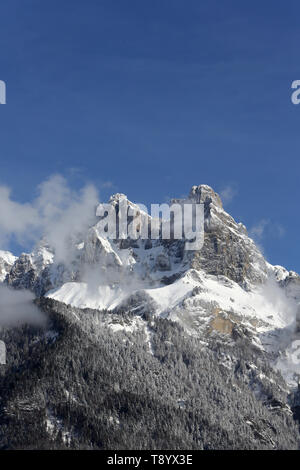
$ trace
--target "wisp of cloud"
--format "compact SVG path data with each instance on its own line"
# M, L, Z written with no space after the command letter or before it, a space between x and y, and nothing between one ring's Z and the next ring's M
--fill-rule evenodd
M32 203L20 203L13 200L9 188L0 185L0 248L6 247L14 236L22 247L38 242L43 237L54 250L56 262L66 262L69 255L69 248L73 245L70 241L70 237L76 238L80 233L84 231L95 218L95 209L99 199L96 188L92 185L88 185L76 192L69 187L65 178L60 175L54 175L38 186L38 195Z
M46 317L33 302L34 296L31 292L24 290L14 290L4 285L0 285L0 326L5 327L12 327L27 324L39 326L44 326L46 323Z

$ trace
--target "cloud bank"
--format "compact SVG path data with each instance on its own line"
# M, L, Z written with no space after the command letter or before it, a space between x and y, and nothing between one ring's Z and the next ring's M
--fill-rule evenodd
M285 231L284 227L280 224L272 221L273 220L267 219L262 219L256 223L249 231L249 235L255 240L260 240L266 236L270 236L278 238L282 238L284 236L285 232Z
M38 186L37 191L38 195L32 203L20 203L13 200L10 189L5 186L0 186L0 246L7 246L14 237L21 246L37 242L41 237L45 237L50 246L54 248L57 261L63 261L66 255L66 249L69 244L70 233L75 238L82 231L95 219L95 208L99 198L96 188L92 185L87 185L77 192L70 188L65 178L60 175L54 175Z
M46 324L46 317L37 307L33 302L34 296L31 292L23 290L13 290L6 286L0 284L0 326L5 327L18 326L22 324L29 324L42 326Z

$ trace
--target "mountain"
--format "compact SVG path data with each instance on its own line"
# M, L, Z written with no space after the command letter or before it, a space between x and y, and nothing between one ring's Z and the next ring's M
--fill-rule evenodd
M108 239L100 229L101 220L97 219L82 233L70 233L63 256L59 257L45 236L32 253L14 257L1 255L4 284L16 289L30 289L37 297L36 303L48 318L47 327L2 328L2 337L8 347L8 366L2 366L0 421L6 430L0 439L2 447L35 447L34 435L43 448L69 447L84 448L299 448L299 436L292 418L300 419L299 367L300 337L298 306L300 299L300 278L298 274L268 263L248 234L245 226L235 221L223 208L221 199L208 185L192 186L188 198L171 201L178 204L196 202L204 204L204 245L200 251L185 250L185 240ZM109 204L120 211L121 204L136 208L122 193L110 197ZM143 212L142 217L149 222L152 218ZM20 416L23 424L15 431Z

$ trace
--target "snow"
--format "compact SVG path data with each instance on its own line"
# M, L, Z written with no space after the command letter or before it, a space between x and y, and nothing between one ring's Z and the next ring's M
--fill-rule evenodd
M151 328L146 324L145 327L146 341L148 345L149 351L149 352L153 357L154 355L154 351L152 338L154 333L153 332Z
M190 299L190 306L196 308L200 305L202 301L209 303L215 302L222 310L233 313L245 319L260 319L262 324L261 329L284 328L293 322L294 318L293 314L295 306L287 299L282 291L274 285L259 287L253 287L253 290L249 292L244 290L236 283L221 276L218 277L207 275L203 272L190 270L181 278L172 284L167 286L146 290L149 296L153 298L159 307L157 313L160 314L165 314L172 311L176 306L180 306L183 299ZM199 288L196 295L192 292L195 287Z
M34 251L32 255L32 259L33 263L40 264L44 267L45 266L49 264L53 263L54 255L54 253L43 246L41 246L35 251Z
M129 322L126 322L120 323L113 321L107 323L107 325L113 332L117 332L121 331L131 333L142 327L142 320L138 317L134 318Z
M284 291L271 281L262 286L253 286L252 291L246 291L236 283L222 276L213 276L191 269L186 274L169 286L160 284L156 287L147 287L147 282L140 288L133 283L129 284L123 283L115 284L98 284L94 285L84 282L67 282L60 287L47 293L47 297L54 299L79 308L88 308L112 310L121 304L129 296L139 291L143 291L151 297L157 306L156 314L165 316L181 305L183 300L187 300L186 304L194 311L202 303L214 303L222 310L233 313L247 321L255 319L260 321L259 331L266 331L278 328L285 328L294 321L296 307L292 300L286 297ZM194 291L195 287L199 288L195 295Z
M300 336L299 339L295 339L287 348L286 350L281 353L275 364L275 368L279 370L284 378L288 386L292 388L296 388L300 382Z
M112 310L127 296L119 287L115 288L114 286L104 285L93 286L84 282L67 282L59 288L52 290L47 293L47 297L70 305L79 308L89 308L103 310L103 309Z
M268 266L271 272L273 272L277 281L281 281L285 280L288 276L289 275L289 271L283 267L279 265L276 265L272 266L272 265L268 263Z
M170 310L176 306L185 296L192 288L191 284L184 279L180 280L172 284L166 286L150 289L144 289L157 304L159 306L158 313L160 313L166 310Z
M0 259L1 259L5 262L10 265L13 265L14 263L17 259L12 253L8 251L4 251L0 250Z
M8 251L4 251L0 250L0 282L4 281L8 272L9 272L9 268L7 268L7 264L9 267L13 265L17 258L11 253Z

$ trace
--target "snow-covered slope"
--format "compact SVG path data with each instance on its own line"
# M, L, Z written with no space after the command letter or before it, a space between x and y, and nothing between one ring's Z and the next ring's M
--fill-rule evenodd
M23 254L15 261L8 274L6 283L18 288L23 287L32 289L38 296L43 295L75 307L126 311L138 314L150 312L156 315L178 321L191 334L205 342L213 334L232 340L239 330L246 331L254 345L268 353L273 365L281 370L290 386L295 387L300 377L299 365L295 361L295 342L298 338L296 317L300 298L300 278L297 274L267 263L252 239L248 237L245 226L237 222L223 209L221 199L208 185L193 186L187 200L173 200L179 204L190 201L204 203L205 221L205 236L203 248L199 251L184 251L184 240L165 241L161 240L111 240L103 236L99 229L99 222L88 228L86 234L74 240L66 262L57 264L54 251L45 240L30 254ZM120 201L133 205L124 195L118 194L109 199L112 205L117 207Z

